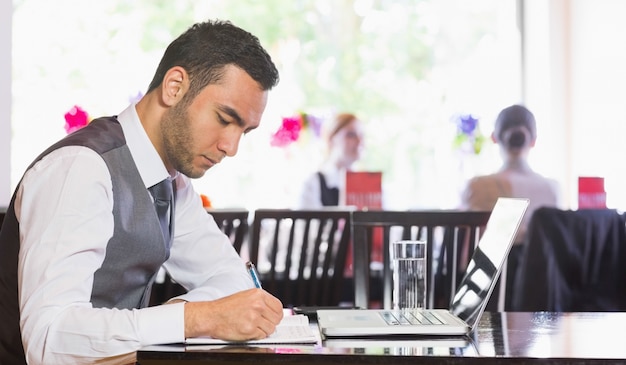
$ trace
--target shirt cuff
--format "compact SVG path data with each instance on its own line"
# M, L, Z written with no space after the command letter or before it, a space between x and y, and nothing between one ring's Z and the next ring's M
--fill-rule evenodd
M146 346L150 345L176 343L183 343L185 339L184 306L184 301L179 303L167 304L141 309L138 321L138 328L141 338L142 345Z

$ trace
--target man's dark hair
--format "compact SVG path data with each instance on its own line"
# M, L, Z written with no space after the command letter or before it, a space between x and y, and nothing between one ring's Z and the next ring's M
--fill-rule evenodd
M258 82L262 90L269 90L277 84L279 79L279 74L269 55L261 45L257 37L227 21L214 20L195 24L177 38L167 47L148 89L148 93L158 87L162 82L165 74L171 67L178 66L183 67L189 75L190 81L190 86L187 97L193 98L208 85L218 82L222 76L224 67L228 65L234 65L242 69Z

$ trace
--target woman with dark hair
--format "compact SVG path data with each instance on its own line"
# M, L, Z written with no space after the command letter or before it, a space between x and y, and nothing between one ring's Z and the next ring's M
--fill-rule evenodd
M499 170L492 174L474 177L469 180L462 194L461 208L467 210L482 211L491 211L498 197L507 197L528 198L530 203L515 240L515 243L509 255L507 274L507 287L511 288L518 260L521 255L522 247L530 217L536 209L543 206L554 207L561 206L560 191L557 181L545 177L533 170L527 161L530 150L535 146L537 135L535 116L523 105L512 105L502 110L497 117L494 130L491 136L493 142L499 145L503 163Z
M524 220L516 238L516 243L522 243L526 229L525 224L534 210L541 206L555 206L560 205L560 194L558 184L553 180L540 175L531 168L528 162L528 156L531 149L535 144L537 136L535 116L525 107L520 105L513 105L502 110L496 120L494 130L491 136L493 142L499 145L503 163L499 170L492 174L480 176L470 179L462 195L462 208L469 210L491 210L498 197L514 197L530 199L530 205Z

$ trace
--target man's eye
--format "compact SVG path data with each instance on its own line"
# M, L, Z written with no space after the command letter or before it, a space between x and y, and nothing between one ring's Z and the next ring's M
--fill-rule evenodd
M229 122L225 119L220 115L218 115L218 119L220 123L220 124L225 125L231 124Z

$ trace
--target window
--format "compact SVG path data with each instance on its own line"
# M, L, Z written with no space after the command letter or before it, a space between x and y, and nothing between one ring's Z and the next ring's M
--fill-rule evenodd
M471 114L479 118L482 132L489 135L495 115L502 107L520 101L520 36L516 21L516 0L407 0L385 1L381 0L217 1L126 1L86 2L78 0L14 0L13 43L12 187L16 185L27 165L41 150L65 135L63 114L77 104L94 117L121 112L132 98L145 91L166 45L192 23L209 17L228 19L258 36L278 65L282 77L279 86L273 90L260 128L243 138L237 158L226 160L194 183L198 192L208 195L216 207L290 207L301 179L322 159L321 141L298 142L288 148L270 147L269 139L284 117L303 111L324 119L339 111L355 112L366 124L365 154L358 168L383 171L384 206L391 209L436 207L447 208L455 206L462 180L466 175L489 171L499 164L496 150L487 145L479 158L460 156L453 146L455 125L451 120L459 114Z

